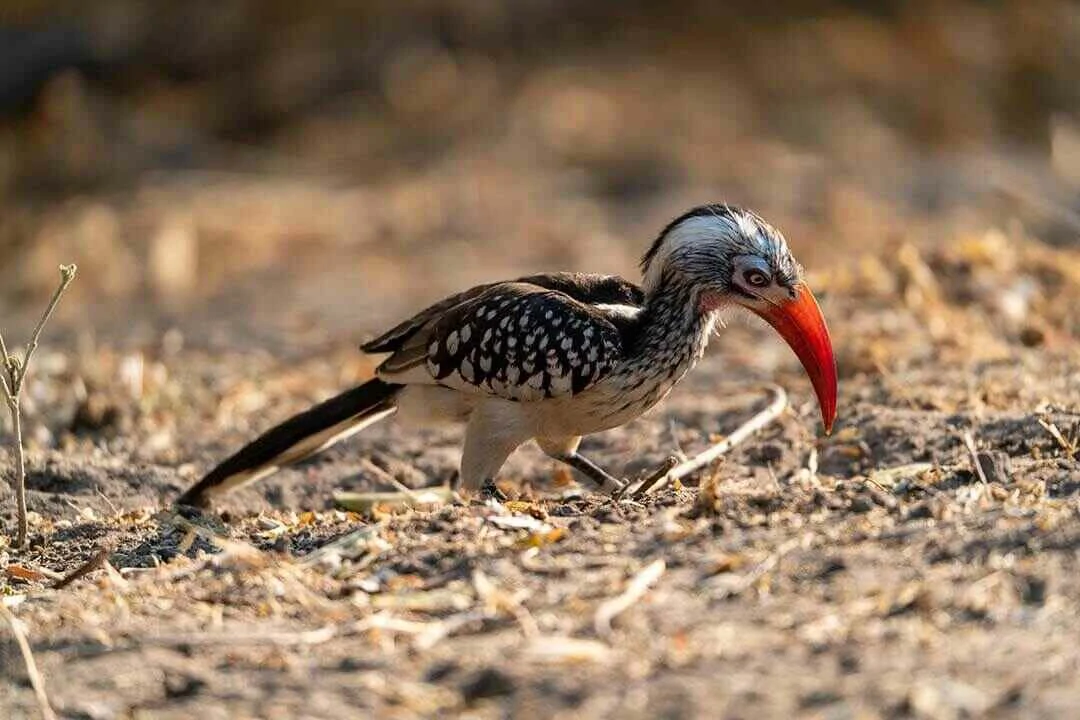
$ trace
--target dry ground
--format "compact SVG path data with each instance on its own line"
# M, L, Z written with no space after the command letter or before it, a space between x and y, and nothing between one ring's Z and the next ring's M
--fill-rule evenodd
M991 233L955 252L923 255L910 246L880 265L865 258L850 272L820 274L841 352L842 416L833 437L820 437L812 397L793 360L761 327L734 321L696 372L652 416L587 441L588 452L610 467L637 473L678 452L693 453L749 416L768 396L754 389L772 377L792 389L792 410L700 478L637 503L581 495L535 448L521 451L507 469L504 487L519 500L501 509L479 504L376 510L363 516L332 509L332 491L438 484L454 469L457 429L417 432L387 422L344 447L229 498L199 537L162 509L200 470L257 429L371 370L349 345L324 345L290 362L248 351L200 351L162 346L145 352L43 355L36 391L47 427L65 439L60 448L32 456L33 548L3 551L5 600L27 625L53 701L65 717L416 717L448 712L480 717L573 715L894 717L1071 716L1080 702L1080 583L1077 572L1080 537L1080 364L1073 338L1025 326L1011 335L988 305L949 298L978 294L972 277L994 277ZM1060 328L1071 319L1053 314L1075 300L1075 253L1051 251L1026 238L1007 270L1066 288L1072 295L1043 303L1031 323ZM16 717L35 713L15 644L4 641L5 702ZM648 590L607 626L602 610L643 572L655 574ZM47 575L70 572L107 546L110 567L56 591ZM985 484L974 471L965 432L984 454ZM930 316L945 318L937 340L921 321ZM96 377L74 397L65 388Z

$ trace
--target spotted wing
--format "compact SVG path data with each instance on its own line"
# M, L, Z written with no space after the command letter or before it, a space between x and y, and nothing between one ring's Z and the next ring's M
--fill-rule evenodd
M522 401L573 395L584 390L606 375L624 357L623 339L619 329L602 310L579 301L562 292L523 282L500 283L443 313L427 330L413 337L381 366L379 374L392 381L395 373L422 365L433 380L448 387Z
M558 291L576 300L593 305L602 304L622 306L641 306L645 300L642 290L631 282L616 276L590 273L558 272L531 275L512 281ZM398 351L411 342L416 334L421 334L447 313L469 302L490 289L508 283L487 283L446 298L428 307L379 336L360 346L365 353L390 353Z

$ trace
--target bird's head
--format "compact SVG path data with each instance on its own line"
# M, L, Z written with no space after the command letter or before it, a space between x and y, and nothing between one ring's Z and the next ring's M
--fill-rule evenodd
M826 431L830 432L836 415L837 381L835 359L827 326L814 296L804 281L802 268L792 255L782 234L752 212L727 205L706 205L691 210L672 221L660 234L641 261L645 292L650 295L680 286L689 288L695 312L709 313L728 307L742 307L765 319L786 341L801 361L815 389Z

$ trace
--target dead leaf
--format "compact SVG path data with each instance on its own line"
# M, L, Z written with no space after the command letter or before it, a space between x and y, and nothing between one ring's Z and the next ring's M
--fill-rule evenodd
M534 532L520 542L518 546L525 547L541 547L552 544L561 540L567 535L567 529L559 527L543 531Z
M39 582L47 579L45 575L39 571L16 564L10 564L5 568L5 572L9 577L27 582Z
M527 514L538 519L542 519L546 518L547 514L543 508L537 504L532 502L519 500L509 500L504 503L504 507L512 513L516 513Z
M746 560L744 556L736 554L727 553L723 553L712 559L707 573L712 575L737 571L746 565Z

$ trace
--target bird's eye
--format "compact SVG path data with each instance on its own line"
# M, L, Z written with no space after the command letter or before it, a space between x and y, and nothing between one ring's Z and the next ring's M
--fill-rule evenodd
M744 280L749 286L757 288L763 288L769 286L771 281L765 273L760 270L753 269L745 271L744 275Z

